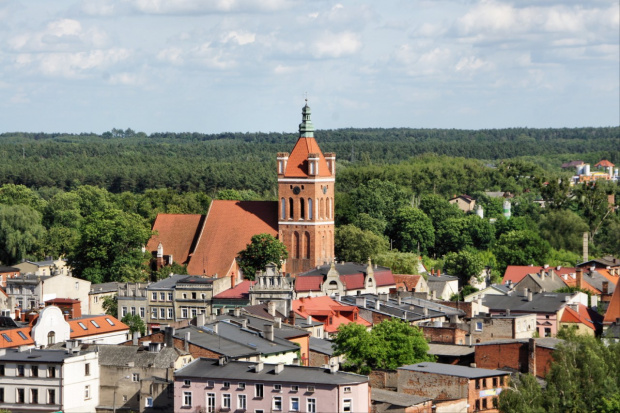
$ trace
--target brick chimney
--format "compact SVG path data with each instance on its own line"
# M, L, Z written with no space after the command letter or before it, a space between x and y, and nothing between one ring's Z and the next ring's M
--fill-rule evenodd
M607 295L609 294L609 282L607 281L603 281L602 284L602 294Z
M579 289L583 288L583 272L582 268L578 267L576 270L576 287L581 288Z
M527 372L531 374L536 377L537 372L536 369L536 342L534 338L530 338L528 344L528 368Z

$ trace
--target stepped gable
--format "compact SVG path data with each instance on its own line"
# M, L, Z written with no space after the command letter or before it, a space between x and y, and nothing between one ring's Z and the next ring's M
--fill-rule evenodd
M147 250L152 252L157 251L159 243L161 242L164 254L173 256L173 260L180 264L187 264L193 251L192 247L202 228L202 223L204 215L198 214L158 214L152 228L155 233L150 239L146 246Z
M267 233L275 237L278 235L277 202L271 201L240 201L214 200L211 204L203 229L187 269L189 274L204 274L211 276L223 277L229 275L238 253L250 243L252 236L263 233Z

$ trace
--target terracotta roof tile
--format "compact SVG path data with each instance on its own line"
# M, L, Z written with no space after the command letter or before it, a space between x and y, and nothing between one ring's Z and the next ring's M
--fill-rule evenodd
M513 284L516 284L522 280L526 275L530 274L539 273L545 267L541 266L524 266L510 265L506 268L502 284L506 284L508 281L512 281ZM560 267L558 270L558 267L548 267L545 272L551 270L557 275L562 275L566 274L575 273L575 268L571 267Z
M211 204L202 232L194 253L189 262L188 269L188 274L204 274L221 277L227 276L237 255L250 242L253 235L264 233L277 236L278 232L278 223L277 218L278 206L276 201L240 201L214 200Z
M595 167L611 167L615 166L614 164L607 160L602 160L596 164Z
M128 331L129 327L113 316L105 315L98 315L94 316L86 316L76 319L72 319L68 320L71 329L70 338L72 339L113 332L124 331ZM96 323L99 327L95 326Z
M295 278L295 291L321 291L321 285L324 277L321 275L315 275L311 276L299 276Z
M617 318L620 318L620 288L616 288L613 294L604 317L604 324L610 324L616 321Z
M578 304L578 311L576 311L569 306L565 307L560 323L580 323L585 325L593 330L597 329L596 328L593 322L601 322L601 317L597 313L593 311L589 311L587 307L581 304Z
M216 299L249 299L249 288L256 283L256 281L244 280L233 288L224 291L213 297Z
M31 337L31 332L32 326L10 329L0 331L0 348L10 348L17 347L23 345L34 345L34 341ZM20 334L20 333L24 335L26 338L25 340Z
M157 233L152 236L147 245L147 251L156 252L160 241L163 247L163 251L165 255L172 255L175 262L182 264L186 264L192 251L191 250L194 240L200 232L202 220L204 216L199 214L158 214L155 221L152 230Z
M407 291L411 291L416 288L417 288L420 281L421 275L396 274L393 275L395 283L400 283L405 286Z
M300 137L297 142L289 157L284 175L286 177L300 177L304 178L309 176L308 165L308 154L315 153L319 155L319 177L330 177L332 176L325 159L314 137Z
M292 310L297 314L304 318L311 316L313 320L324 323L324 328L326 332L333 332L337 331L338 326L342 324L348 324L353 322L368 327L371 323L361 318L358 313L357 307L343 305L327 296L310 297L292 301ZM358 314L355 320L353 314ZM329 322L331 317L331 323Z

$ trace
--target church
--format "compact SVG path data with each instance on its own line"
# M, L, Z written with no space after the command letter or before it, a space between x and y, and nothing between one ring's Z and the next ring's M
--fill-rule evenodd
M334 261L334 200L336 165L335 153L323 154L314 137L314 127L311 120L311 108L306 104L302 110L302 121L299 127L299 137L292 151L277 153L278 201L241 201L213 200L206 214L158 214L153 226L154 234L147 244L147 250L153 254L157 268L176 262L187 266L188 274L212 277L231 277L238 282L243 278L236 261L237 254L250 242L253 235L267 233L276 237L284 243L290 255L281 270L294 276Z

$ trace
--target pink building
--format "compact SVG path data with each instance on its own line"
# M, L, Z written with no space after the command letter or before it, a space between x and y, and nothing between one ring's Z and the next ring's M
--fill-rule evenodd
M174 412L219 412L223 411L263 413L272 412L303 412L308 413L331 412L342 412L369 413L369 385L367 376L337 371L336 367L328 368L307 367L279 364L266 364L259 362L230 361L200 358L175 372L174 395Z

